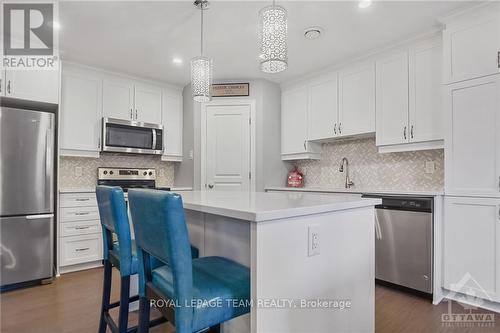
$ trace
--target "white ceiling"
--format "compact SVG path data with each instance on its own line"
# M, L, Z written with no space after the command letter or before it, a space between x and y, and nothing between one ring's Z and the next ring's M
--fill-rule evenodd
M258 10L272 2L250 1L211 1L211 7L205 14L205 54L214 59L214 79L241 79L264 78L277 82L283 82L334 64L402 39L428 30L438 25L437 18L449 12L471 4L463 1L374 1L372 6L364 10L359 9L356 1L277 1L288 10L288 46L289 68L284 72L277 74L264 74L258 70ZM139 1L61 2L59 7L60 17L60 45L62 58L68 60L183 86L190 81L189 59L199 54L200 26L199 11L192 4L192 0L180 1ZM318 40L306 40L303 36L304 29L310 26L321 26L325 31ZM175 57L181 57L184 61L182 65L176 65L171 61Z

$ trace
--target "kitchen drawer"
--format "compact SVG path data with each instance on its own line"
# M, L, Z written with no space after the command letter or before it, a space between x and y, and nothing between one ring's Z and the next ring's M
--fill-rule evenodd
M99 214L97 205L92 207L76 207L60 208L60 219L61 223L68 222L84 220L99 220Z
M76 207L93 206L97 206L96 196L94 192L87 193L65 193L61 194L60 199L60 207Z
M101 260L103 257L102 242L102 238L101 234L93 234L91 235L87 235L64 237L60 237L60 265L65 266Z
M60 226L60 237L73 236L92 234L97 234L102 232L101 224L99 220L93 220L87 221L81 221L61 223Z

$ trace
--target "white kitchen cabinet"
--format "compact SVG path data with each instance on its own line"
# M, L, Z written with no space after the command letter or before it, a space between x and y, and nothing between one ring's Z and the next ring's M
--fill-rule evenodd
M495 1L487 5L480 6L471 10L444 20L446 27L443 33L444 49L444 66L445 83L451 83L471 79L493 74L500 73L499 66L500 36L500 4Z
M135 106L134 113L134 120L136 121L148 123L157 124L161 123L162 108L161 104L162 100L162 95L161 88L153 86L142 84L138 84L136 83L134 87L134 102Z
M343 70L339 74L339 103L338 124L335 130L337 135L342 136L346 136L366 134L375 132L375 67L373 63L359 65Z
M59 102L59 70L5 70L5 79L1 81L5 82L2 86L2 90L5 94L6 97L18 98L26 100L58 104Z
M183 99L181 94L176 95L170 94L163 90L162 99L162 122L164 129L163 133L164 151L162 156L162 160L175 161L182 161L182 152L183 154L182 146L183 124Z
M309 86L309 105L307 118L308 122L308 140L321 140L331 138L336 135L338 123L338 100L337 73L335 73L312 81Z
M6 71L4 70L0 70L0 96L5 96L6 94L6 78L5 80Z
M62 76L61 95L60 122L60 136L59 140L60 154L70 156L83 156L98 157L100 149L102 106L102 80L91 72L77 69L63 68Z
M458 195L492 197L500 197L500 75L495 75L448 85L445 98L446 106L446 121L447 127L446 131L445 178L445 190L447 195Z
M103 81L103 113L104 117L130 120L134 120L135 115L134 110L134 85L132 81L124 79L114 78L105 78Z
M444 288L473 296L500 302L500 199L459 197L445 197L445 204L444 229L443 276Z
M308 136L307 115L309 99L308 86L305 85L288 90L282 92L281 117L281 134L282 138L281 145L282 160L311 159L318 159L320 155L317 144L311 143L307 141Z
M408 105L409 101L408 90L409 75L408 70L408 52L401 52L377 61L376 64L376 142L377 146L399 144L408 142Z

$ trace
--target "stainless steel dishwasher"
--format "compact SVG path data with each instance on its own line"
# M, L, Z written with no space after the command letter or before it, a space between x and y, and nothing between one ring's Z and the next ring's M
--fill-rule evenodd
M375 253L376 279L380 282L385 282L395 286L399 286L430 295L432 294L433 280L433 197L416 197L369 195L365 195L362 197L374 197L382 199L382 204L375 206Z

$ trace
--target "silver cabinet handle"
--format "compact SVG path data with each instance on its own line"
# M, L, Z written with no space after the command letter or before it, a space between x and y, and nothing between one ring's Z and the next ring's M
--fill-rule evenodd
M303 147L304 145L304 150L307 150L306 144L306 140L304 140Z
M414 125L411 125L410 134L411 139L415 138L414 137Z
M74 200L80 202L84 201L88 201L91 199L87 198L77 198Z
M98 145L98 149L102 148L101 147L100 139L98 136L97 141Z
M88 229L91 227L89 226L76 226L75 229L77 230L81 230Z
M130 112L130 119L133 119L133 110L131 107Z
M337 132L337 125L335 122L334 129L334 133L336 136Z
M208 187L211 189L213 189L214 185L213 184L209 184Z
M138 112L136 108L135 113L135 120L139 119L138 118Z
M404 138L406 141L407 137L406 133L407 129L407 126L404 126Z
M8 94L12 93L11 92L11 80L8 80L7 89Z
M78 248L74 250L77 252L86 251L90 249L91 248L85 247L87 248Z
M0 77L0 94L2 91L2 80Z
M500 51L498 51L497 56L497 67L500 68Z
M339 128L338 126L339 132L340 135L342 132L342 130L341 125L343 124L339 123Z
M91 213L89 212L76 212L75 215L80 216L84 215L88 215Z
M500 175L498 178L498 189L500 193Z

